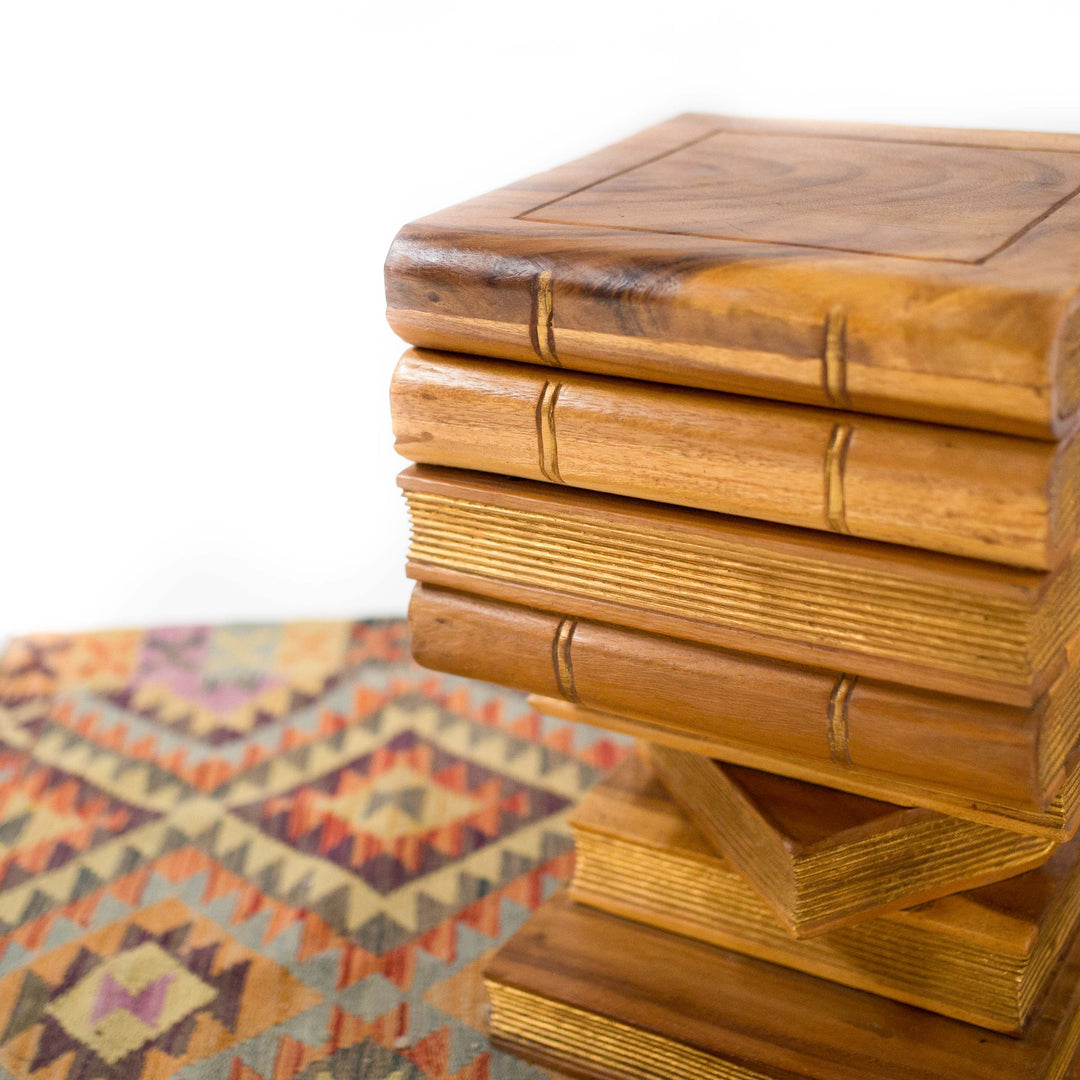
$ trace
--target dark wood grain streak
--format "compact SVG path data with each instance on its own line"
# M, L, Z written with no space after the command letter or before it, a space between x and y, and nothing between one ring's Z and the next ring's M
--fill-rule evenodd
M811 124L685 115L577 161L411 224L395 240L386 263L388 316L395 331L415 345L770 398L1053 439L1074 428L1078 395L1072 355L1080 296L1080 136ZM550 306L537 310L537 281L550 282Z

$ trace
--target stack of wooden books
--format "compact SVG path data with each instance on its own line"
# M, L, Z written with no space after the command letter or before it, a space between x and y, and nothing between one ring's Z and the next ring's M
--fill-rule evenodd
M569 894L550 900L498 954L488 971L493 1041L544 1065L587 1077L861 1080L1028 1080L1065 1077L1080 1044L1080 772L1080 438L1080 136L791 124L688 114L583 159L405 227L386 262L390 324L411 344L393 376L392 403L398 450L416 464L400 476L412 518L413 651L420 664L529 691L540 711L637 736L639 749L574 812L578 862Z

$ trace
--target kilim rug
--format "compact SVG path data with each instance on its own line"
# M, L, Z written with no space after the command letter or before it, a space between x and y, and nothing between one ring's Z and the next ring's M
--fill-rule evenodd
M581 794L628 750L627 744L602 733L541 718L515 693L423 671L409 660L404 623L383 621L176 628L15 639L0 660L0 1076L56 1080L195 1078L199 1080L352 1080L513 1080L550 1075L489 1047L482 1034L484 999L479 973L487 955L569 876L573 857L565 816Z

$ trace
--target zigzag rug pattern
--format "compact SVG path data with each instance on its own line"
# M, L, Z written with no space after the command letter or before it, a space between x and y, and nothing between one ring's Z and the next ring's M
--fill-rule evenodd
M574 859L565 816L584 791L629 750L621 738L538 716L518 694L423 671L410 661L404 622L387 620L156 629L18 638L0 656L0 1080L287 1080L520 1080L552 1076L492 1048L484 1038L481 972L486 956L571 874Z

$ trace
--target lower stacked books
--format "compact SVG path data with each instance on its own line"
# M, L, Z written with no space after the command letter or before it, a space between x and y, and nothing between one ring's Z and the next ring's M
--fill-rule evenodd
M492 1004L491 1035L494 1044L531 1060L584 1077L667 1080L697 1077L719 1080L1060 1080L1068 1075L1080 1037L1080 943L1074 944L1058 965L1038 1009L1019 1038L997 1033L612 915L561 897L548 902L496 955L485 976Z
M1045 766L1047 713L850 679L842 703L846 745L862 747L861 734L891 732L894 755L875 771L834 760L839 676L601 622L421 583L410 608L414 656L426 666L531 690L543 710L641 735L636 753L588 796L572 817L578 861L569 893L550 902L496 955L487 972L493 1042L541 1064L585 1077L746 1080L954 1080L1056 1080L1067 1075L1080 1041L1080 944L1080 839L1070 839L1075 820L1068 763L1051 779ZM998 779L1022 761L1029 771L1009 786ZM1007 791L1008 802L973 797L973 791ZM811 782L839 775L847 791Z
M400 476L413 524L408 573L418 582L410 609L414 657L425 666L526 691L539 711L636 736L641 753L592 793L574 817L579 862L568 894L550 901L497 955L487 972L493 1041L510 1051L581 1077L662 1080L1060 1080L1072 1065L1080 1038L1080 846L1080 661L1080 554L1074 544L1080 449L817 410L757 405L699 391L664 391L431 354L404 358L392 394L399 448L417 463Z
M1065 1077L1080 1042L1080 943L1069 949L1080 913L1080 847L1075 840L1060 847L1048 862L1012 879L795 941L742 875L714 851L664 789L652 767L641 757L628 760L588 796L572 818L578 861L569 893L550 902L498 953L485 974L492 1005L491 1032L495 1044L544 1064L585 1076L754 1080L805 1077L817 1080L973 1078L1021 1080Z
M1049 860L1019 876L796 940L733 862L720 855L670 796L645 755L630 758L587 796L571 818L577 856L570 897L603 911L1002 1032L1017 1034L1036 1008L1057 961L1080 919L1080 841L1060 845Z

